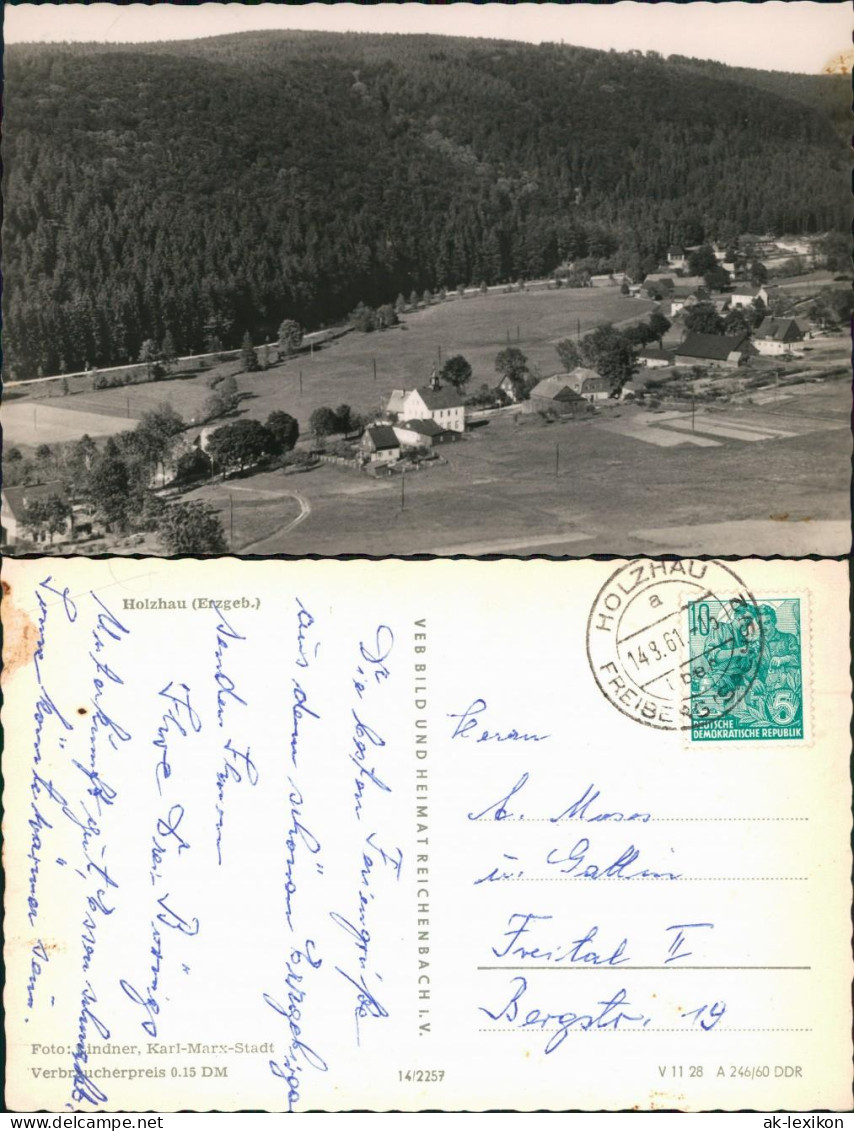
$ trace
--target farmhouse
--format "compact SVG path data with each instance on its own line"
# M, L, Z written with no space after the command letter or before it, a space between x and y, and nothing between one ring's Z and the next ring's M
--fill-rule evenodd
M450 387L441 387L423 386L405 393L400 409L392 409L392 399L397 403L394 392L387 408L388 413L395 412L398 418L406 420L432 420L443 429L459 432L465 431L465 410L463 400L457 390Z
M660 368L669 366L674 363L674 352L661 349L654 347L645 347L638 352L638 360L640 365L649 368Z
M402 447L412 447L429 448L437 444L453 441L459 439L459 431L445 429L432 420L416 419L403 421L393 427L394 434Z
M0 497L0 543L7 546L12 546L23 540L31 541L48 540L49 536L45 533L42 539L39 532L26 526L25 521L27 509L34 502L56 496L68 503L66 487L59 480L43 484L4 488ZM69 517L65 524L65 528L59 532L61 538L67 537L72 527L72 521Z
M743 334L729 336L689 332L677 348L675 357L676 363L709 364L720 364L735 368L742 364L745 359L755 352L749 343L749 335Z
M566 374L560 375L573 391L591 403L606 400L610 397L611 389L609 380L602 377L592 369L579 367Z
M573 386L569 374L557 374L541 381L531 390L530 399L524 404L527 412L552 412L562 415L576 415L590 411L588 402Z
M676 269L685 269L687 262L684 250L681 246L675 245L668 249L667 256L668 265Z
M378 424L367 427L361 441L361 452L371 463L390 462L400 458L400 442L393 427L386 425Z
M767 316L760 325L754 337L754 344L759 353L765 355L780 355L790 352L792 344L803 340L803 334L795 319L777 319Z
M772 299L779 297L782 293L778 285L746 286L742 283L730 297L732 308L749 306L760 300L766 307Z

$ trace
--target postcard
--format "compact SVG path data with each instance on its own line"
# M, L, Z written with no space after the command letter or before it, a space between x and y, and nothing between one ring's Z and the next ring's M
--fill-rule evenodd
M851 546L851 5L843 0L747 3L10 3L5 5L3 75L3 435L0 533L6 555L465 556L843 556Z
M7 1106L20 1111L212 1110L846 1109L851 1102L849 672L846 565L830 561L275 561L123 559L21 559L4 564L5 891Z

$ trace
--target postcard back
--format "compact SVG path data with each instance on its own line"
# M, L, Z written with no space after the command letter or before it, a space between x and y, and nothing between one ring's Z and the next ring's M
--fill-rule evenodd
M14 1110L679 1109L847 1108L851 1104L849 670L846 566L831 561L447 562L272 562L44 559L4 564L7 1105Z

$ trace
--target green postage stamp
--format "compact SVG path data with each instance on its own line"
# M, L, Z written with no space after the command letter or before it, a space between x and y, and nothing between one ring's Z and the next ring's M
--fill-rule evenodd
M763 602L727 601L711 598L687 604L690 665L691 735L693 741L757 740L795 740L804 738L801 602L799 598L769 598Z

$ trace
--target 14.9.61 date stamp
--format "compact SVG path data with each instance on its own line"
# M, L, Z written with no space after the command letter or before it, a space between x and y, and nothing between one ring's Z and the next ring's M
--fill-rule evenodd
M692 741L747 739L798 739L804 736L801 599L784 597L757 600L730 566L711 560L687 559L663 562L647 560L627 563L614 572L599 592L588 619L587 648L590 667L600 691L618 710L644 725L658 729L685 731Z

